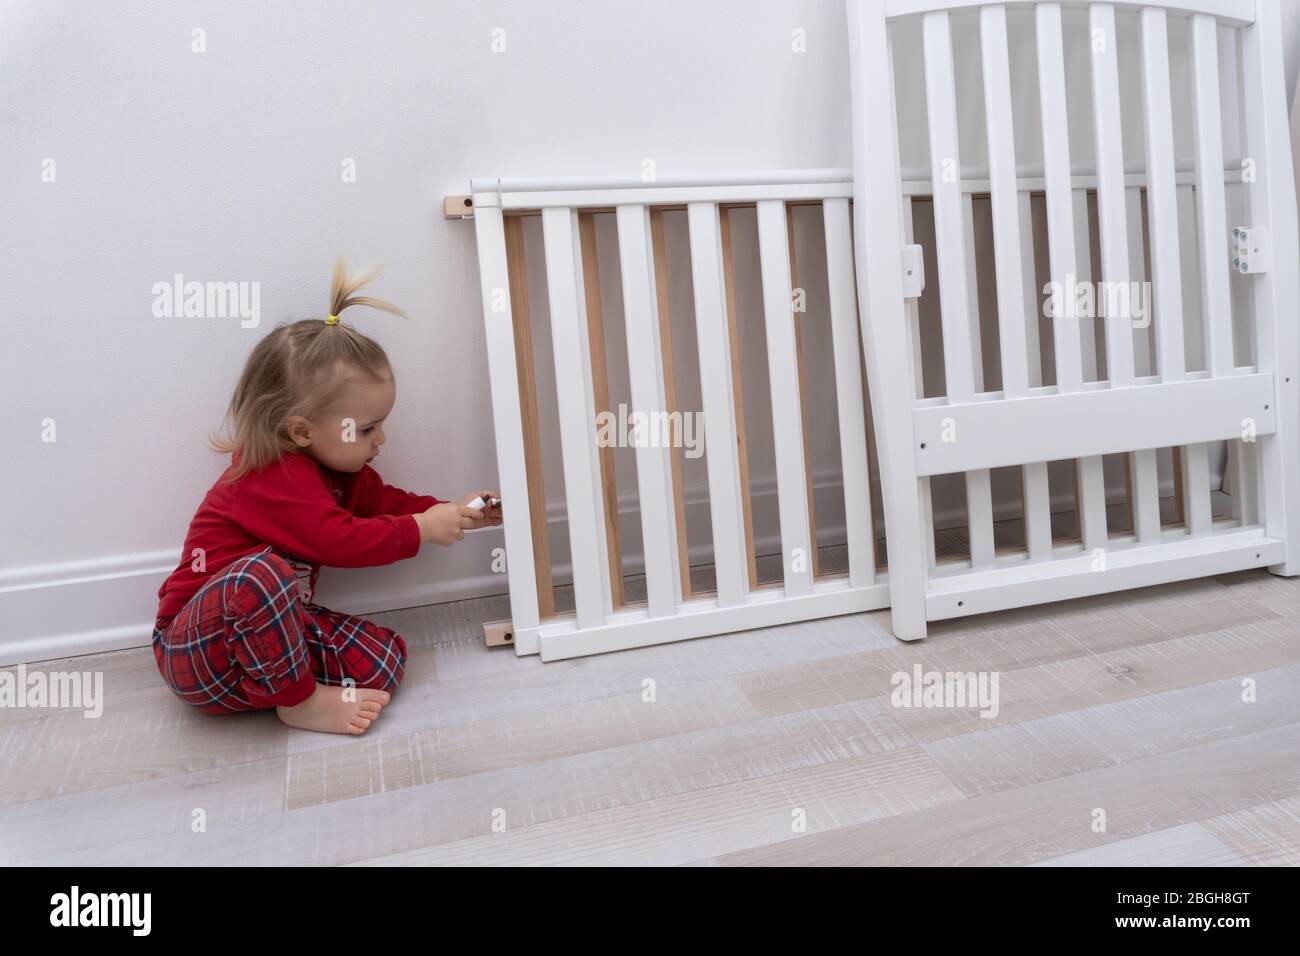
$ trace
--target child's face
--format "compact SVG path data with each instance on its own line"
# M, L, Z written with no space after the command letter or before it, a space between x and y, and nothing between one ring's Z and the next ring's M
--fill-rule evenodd
M312 419L298 418L290 421L289 435L303 451L322 465L341 472L358 472L377 455L386 438L382 426L395 404L395 385L390 376L379 382L357 373L351 373L343 389L331 406Z

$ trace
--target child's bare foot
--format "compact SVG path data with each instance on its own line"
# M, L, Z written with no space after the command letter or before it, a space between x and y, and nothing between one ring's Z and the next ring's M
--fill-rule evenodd
M276 707L278 718L289 726L312 731L358 735L365 732L391 698L389 692L365 688L347 688L324 685L317 682L315 692L307 699L295 707ZM345 690L351 691L345 700Z

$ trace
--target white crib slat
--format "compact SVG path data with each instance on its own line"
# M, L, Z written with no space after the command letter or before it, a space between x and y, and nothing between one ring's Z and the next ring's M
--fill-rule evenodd
M982 383L973 308L975 301L971 262L974 238L969 206L970 196L962 194L957 126L957 110L949 18L946 13L932 13L923 17L927 109L929 124L937 260L938 264L947 398L952 403L971 401ZM992 509L989 475L972 472L965 476L972 567L989 567L993 560Z
M556 375L557 395L577 622L581 628L603 625L612 610L599 469L583 285L580 272L580 240L576 210L554 206L543 211L542 220Z
M918 478L922 544L926 559L926 567L933 570L936 566L935 537L933 519L933 499L929 476ZM904 307L911 336L911 356L914 374L914 398L924 398L923 370L921 361L922 349L920 334L919 300L915 298L905 299ZM914 240L914 210L912 197L902 196L900 204L900 231L905 245L913 244Z
M1185 524L1189 533L1194 535L1207 533L1211 528L1212 519L1209 478L1208 446L1202 443L1183 447L1181 461L1183 469L1184 507Z
M823 211L831 327L834 358L850 585L855 587L869 585L875 580L874 533L872 521L863 388L862 384L851 226L847 199L837 198L823 202Z
M1063 291L1072 276L1077 275L1078 261L1075 239L1061 17L1059 3L1041 3L1035 8L1044 162L1044 172L1052 281ZM1062 295L1056 305L1056 314L1052 321L1054 332L1057 386L1063 392L1080 391L1082 380L1079 322L1067 295Z
M1005 9L999 5L981 9L981 41L991 193L990 202L993 226L1003 391L1008 399L1025 395L1029 385L1026 319L1027 306L1021 272L1023 261L1012 118L1012 102L1008 56Z
M536 627L540 620L525 461L523 429L509 281L509 270L502 213L499 206L480 206L475 213L476 238L488 348L487 354L500 493L512 505L503 511L503 533L508 556L507 569L513 627L517 629ZM522 652L536 652L536 648L517 648Z
M1084 548L1088 550L1105 547L1108 539L1108 530L1105 506L1105 490L1102 457L1093 456L1079 459L1076 476L1080 493L1080 506L1082 513L1080 517L1081 537Z
M1165 382L1179 381L1185 378L1182 283L1179 241L1166 13L1163 8L1144 8L1141 14L1143 98L1146 128L1146 153L1148 172L1147 194L1157 350L1157 372Z
M1140 188L1126 189L1121 124L1117 38L1113 5L1097 3L1089 8L1091 36L1102 38L1104 45L1100 51L1094 43L1091 59L1093 83L1093 110L1098 178L1098 210L1102 278L1109 283L1128 283L1144 276ZM1129 518L1140 543L1154 543L1160 536L1159 498L1155 450L1140 450L1130 454ZM1133 315L1106 314L1107 377L1112 387L1132 386L1140 363L1148 372L1150 359L1146 329L1135 332Z
M1161 537L1161 520L1159 508L1159 488L1157 464L1157 452L1154 448L1135 451L1131 454L1133 474L1133 497L1130 505L1133 515L1134 528L1140 544L1157 543Z
M946 394L950 402L972 401L975 391L972 333L965 238L967 234L960 175L956 104L949 20L947 13L930 13L923 17L925 76L931 159L934 224L942 323Z
M796 596L811 593L813 572L800 393L785 204L783 200L762 200L757 205L760 260L771 394L780 523L786 596Z
M650 239L649 209L642 204L616 206L627 343L631 412L660 416L667 412L656 291ZM648 611L651 617L673 615L681 599L670 449L650 442L641 442L635 452L641 514Z
M1228 229L1226 214L1226 194L1223 174L1224 157L1219 81L1217 22L1213 17L1199 14L1192 17L1192 44L1196 187L1201 259L1200 267L1201 289L1206 326L1207 366L1214 376L1230 374L1233 367L1232 317L1229 287Z
M1300 573L1300 444L1294 440L1300 423L1300 375L1296 371L1295 355L1300 354L1300 330L1293 316L1300 297L1300 279L1295 264L1299 259L1296 196L1283 61L1281 16L1277 0L1256 0L1256 24L1243 31L1241 47L1243 85L1253 94L1246 97L1245 124L1249 154L1257 163L1257 178L1248 186L1250 225L1268 229L1273 245L1274 270L1254 277L1258 364L1259 370L1276 376L1277 406L1277 436L1262 438L1257 447L1258 465L1263 486L1262 517L1268 535L1286 541L1286 560L1269 568L1275 573L1288 576Z
M1032 222L1031 195L1018 191L1014 145L1011 86L1005 8L999 5L981 9L981 40L996 275L1003 392L1008 399L1025 396L1031 384L1042 384L1038 345L1037 289ZM1026 549L1031 559L1047 558L1051 552L1050 503L1046 463L1028 463L1022 470ZM1036 370L1037 380L1031 374L1031 360Z
M1130 456L1132 475L1131 517L1139 544L1157 544L1161 538L1161 520L1159 508L1159 487L1156 449L1135 450ZM1130 274L1133 282L1145 283L1147 279L1146 257L1147 253L1144 224L1144 202L1140 187L1129 187L1126 191L1127 230L1129 251ZM1152 320L1152 302L1149 296L1145 301L1144 327L1134 329L1134 369L1137 376L1151 375L1154 370L1149 324Z
M1042 3L1036 7L1036 28L1051 280L1061 293L1055 304L1053 320L1057 387L1062 393L1082 390L1086 358L1089 373L1096 374L1095 336L1088 333L1086 347L1083 338L1085 332L1091 333L1091 322L1080 322L1071 290L1075 283L1088 281L1091 275L1086 194L1072 190L1061 15L1059 3ZM1105 496L1101 459L1080 459L1076 468L1081 536L1085 549L1103 547L1106 540Z
M747 588L745 527L738 445L727 437L737 435L737 421L733 399L733 376L740 373L731 366L727 319L726 291L723 279L723 252L718 205L710 202L689 203L688 217L704 430L706 437L706 455L715 560L716 584L719 606L728 607L744 603Z
M922 523L920 493L923 487L914 469L897 464L915 454L912 418L916 401L914 372L908 365L911 348L902 283L902 258L899 237L907 217L903 213L892 45L884 18L866 3L847 4L851 83L853 91L853 158L855 184L888 184L888 189L856 190L853 210L857 285L861 296L859 317L872 406L888 541L888 576L891 624L896 637L913 641L927 635L925 599L929 578L923 549L915 542Z
M1095 134L1098 183L1097 196L1102 279L1109 283L1128 283L1130 274L1125 178L1121 123L1117 43L1114 8L1111 4L1095 3L1089 7L1090 30L1094 40L1092 54L1093 118ZM1113 388L1134 384L1134 366L1132 317L1126 315L1105 315L1104 323L1107 354L1107 378ZM1104 46L1099 50L1096 41L1099 36Z

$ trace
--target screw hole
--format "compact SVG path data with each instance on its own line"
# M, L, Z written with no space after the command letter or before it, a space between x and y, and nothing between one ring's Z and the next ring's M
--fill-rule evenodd
M1265 410L1269 410L1270 407L1267 403L1264 407Z
M920 443L920 447L922 450L926 449L927 445L925 442L921 442L923 443Z
M466 197L463 201L464 206L468 208L468 207L472 206L472 200L470 197Z
M956 603L958 607L963 607L964 605L964 601L960 600Z

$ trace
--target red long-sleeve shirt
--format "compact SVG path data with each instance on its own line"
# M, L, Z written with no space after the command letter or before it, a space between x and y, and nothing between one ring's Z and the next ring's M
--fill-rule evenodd
M189 526L179 565L159 589L159 619L176 615L211 576L240 558L270 546L296 559L302 573L310 573L309 593L313 592L320 566L361 567L385 565L416 555L422 542L414 515L442 502L440 498L413 494L386 484L369 464L356 473L338 472L321 465L304 453L286 453L280 461L249 473L232 483L224 483L225 472L206 494ZM203 558L201 565L196 558L198 548ZM238 451L232 457L232 467L238 460Z

